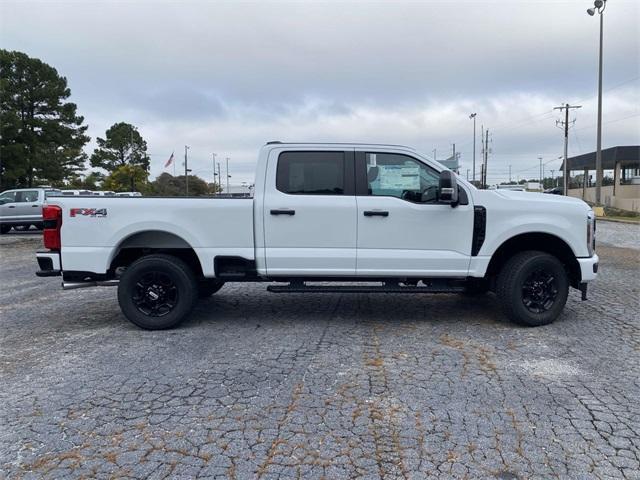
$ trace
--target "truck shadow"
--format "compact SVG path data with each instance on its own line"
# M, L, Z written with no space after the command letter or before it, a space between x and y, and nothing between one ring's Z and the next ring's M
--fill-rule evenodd
M392 325L419 323L429 323L436 324L457 323L510 324L500 309L495 296L491 294L472 296L457 294L440 294L434 295L412 294L273 294L265 292L261 294L248 296L238 291L233 287L229 288L225 286L219 293L200 302L189 319L183 324L181 328L192 328L204 323L253 322L262 326L330 321L359 323L364 322L386 323Z

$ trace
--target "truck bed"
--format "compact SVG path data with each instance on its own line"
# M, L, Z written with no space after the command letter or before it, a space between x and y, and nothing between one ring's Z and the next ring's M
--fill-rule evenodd
M89 271L97 273L105 273L119 245L144 247L147 239L161 231L169 234L160 234L168 249L180 241L186 242L200 258L204 275L213 276L213 258L218 255L239 256L248 259L254 259L253 202L252 198L166 197L78 197L54 197L49 199L48 204L61 206L63 213L61 235L62 243L61 256L62 266L65 271Z

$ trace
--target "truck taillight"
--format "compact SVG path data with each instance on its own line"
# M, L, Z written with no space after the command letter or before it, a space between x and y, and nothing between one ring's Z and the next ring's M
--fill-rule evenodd
M54 205L45 205L43 208L43 222L44 226L43 233L43 237L44 247L50 250L60 250L61 246L61 236L60 234L62 222L62 211L61 207Z

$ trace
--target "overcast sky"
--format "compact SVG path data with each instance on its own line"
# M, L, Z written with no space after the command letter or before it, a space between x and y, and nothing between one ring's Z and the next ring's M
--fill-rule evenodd
M187 1L117 1L37 2L0 0L1 48L22 51L51 65L66 77L79 113L85 117L92 140L88 153L110 125L121 120L137 125L148 143L153 175L158 175L171 152L182 158L185 144L190 146L189 165L198 175L212 181L211 152L216 152L224 168L224 157L230 157L231 182L253 181L256 152L267 141L347 141L407 144L439 159L450 155L453 142L462 154L462 175L472 166L473 133L470 113L477 112L479 165L481 123L490 130L489 182L508 180L508 165L512 165L513 177L538 177L538 156L542 154L547 170L559 168L564 133L554 125L560 114L551 108L567 102L584 106L570 115L577 120L570 134L570 155L595 151L598 36L598 18L586 15L590 0L541 1L339 2L254 3ZM636 0L609 0L605 14L605 50L603 147L640 143L640 3Z

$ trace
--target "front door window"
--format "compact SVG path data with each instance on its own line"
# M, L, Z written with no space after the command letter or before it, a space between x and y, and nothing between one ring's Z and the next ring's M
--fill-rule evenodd
M437 202L438 194L439 176L437 172L423 163L406 155L391 153L366 153L368 194L372 196L389 196L399 198L416 203L432 203Z

